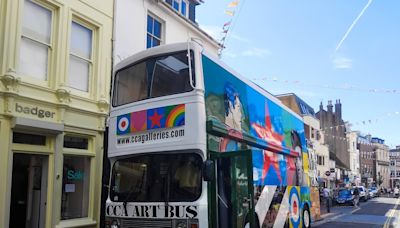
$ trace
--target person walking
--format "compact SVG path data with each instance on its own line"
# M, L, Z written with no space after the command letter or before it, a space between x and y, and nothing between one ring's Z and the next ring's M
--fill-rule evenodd
M330 212L330 191L329 189L325 187L323 190L323 195L326 203L327 211L329 214Z
M353 200L353 204L355 207L359 207L359 198L360 192L358 188L359 187L355 187L353 191L354 198Z

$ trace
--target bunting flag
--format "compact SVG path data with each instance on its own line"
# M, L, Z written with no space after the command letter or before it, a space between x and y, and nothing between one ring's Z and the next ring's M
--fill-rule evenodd
M342 86L338 86L322 84L315 84L305 83L298 80L292 80L280 79L276 77L263 77L261 78L254 78L251 80L256 81L270 81L284 83L290 84L294 84L298 86L302 86L313 87L330 89L343 90L356 91L372 93L385 93L400 94L400 89L388 89L368 88L351 85L347 83L343 84Z
M239 1L237 0L235 1L233 1L227 5L229 6L227 7L231 8L236 7L239 3Z
M230 16L234 16L234 11L229 10L225 10L225 13Z
M231 24L231 21L227 22L223 25L223 29Z
M228 34L230 27L231 27L232 19L229 20L229 21L223 24L222 30L222 34L224 34L220 41L220 48L218 51L218 56L222 56L222 52L225 47L226 38ZM236 8L239 4L239 0L232 0L228 5L226 10L225 8L225 14L230 15L228 16L233 17L234 16L236 12Z

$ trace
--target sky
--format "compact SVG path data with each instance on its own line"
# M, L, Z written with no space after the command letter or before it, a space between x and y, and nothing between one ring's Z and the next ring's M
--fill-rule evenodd
M242 76L248 78L273 94L295 93L318 112L321 101L325 110L329 99L334 103L339 98L341 102L343 119L352 124L351 129L383 139L391 149L400 144L400 0L306 0L300 1L278 0L240 0L236 7L227 7L236 0L205 0L197 9L196 15L199 26L219 41L223 36L223 25L232 20L225 41L225 47L220 58ZM227 15L226 10L235 11L233 16Z

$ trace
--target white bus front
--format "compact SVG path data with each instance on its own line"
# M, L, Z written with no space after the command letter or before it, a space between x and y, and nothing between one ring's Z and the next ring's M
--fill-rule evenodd
M149 49L125 60L116 66L113 81L112 107L110 115L109 126L108 156L111 163L111 169L109 195L106 205L106 227L116 228L121 227L188 227L192 228L208 226L207 190L207 184L202 177L202 170L203 164L206 159L206 138L204 96L201 78L201 72L196 66L198 62L198 52L197 47L186 44L178 44Z

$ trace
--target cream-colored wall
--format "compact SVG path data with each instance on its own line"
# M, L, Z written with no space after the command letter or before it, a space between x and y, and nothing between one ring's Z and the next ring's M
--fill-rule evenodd
M33 0L52 10L52 38L49 56L48 81L41 81L27 75L21 75L17 73L21 32L21 16L24 0L0 0L0 155L0 181L5 184L0 185L0 227L8 227L11 191L12 157L13 151L31 151L31 145L17 148L11 144L12 130L12 120L16 118L23 118L57 124L65 126L65 131L55 135L47 135L51 140L51 150L39 152L49 157L48 195L46 221L46 227L99 227L101 192L101 180L103 152L103 136L105 128L105 120L108 113L111 72L111 60L113 13L113 1L105 0L96 1L84 0ZM62 178L56 178L57 174L62 174L63 164L63 142L65 134L76 134L90 139L93 145L89 151L74 151L75 155L85 155L91 157L91 165L89 215L87 219L80 219L60 222L62 183ZM66 82L68 75L70 33L72 19L87 26L93 30L93 50L89 92L82 92L69 87ZM34 115L16 112L16 104L31 108L38 107L54 114L50 117L40 118Z
M329 163L329 150L328 146L324 144L323 138L323 134L320 128L320 123L318 119L314 117L306 115L307 116L303 116L304 122L304 123L310 127L310 133L312 127L314 130L319 132L320 137L318 140L315 135L313 139L312 137L311 140L316 155L323 157L325 162L324 165L320 165L316 165L317 176L319 172L321 178L329 179L328 178L325 174L325 172L330 170Z
M346 133L347 134L346 139L347 137L348 146L348 150L350 154L349 159L350 157L350 170L351 170L350 174L350 178L354 178L355 176L361 178L360 175L360 160L359 151L357 148L357 141L359 133L360 132L355 131L351 131Z
M187 42L190 37L193 37L201 40L205 48L212 53L217 54L218 50L218 44L202 33L199 27L194 25L189 21L179 16L173 11L172 11L164 1L144 0L139 1L125 0L116 0L115 23L114 29L115 33L114 65L126 58L136 53L146 49L147 20L147 16L149 13L156 17L159 21L163 22L162 29L162 44L165 44L181 42Z

